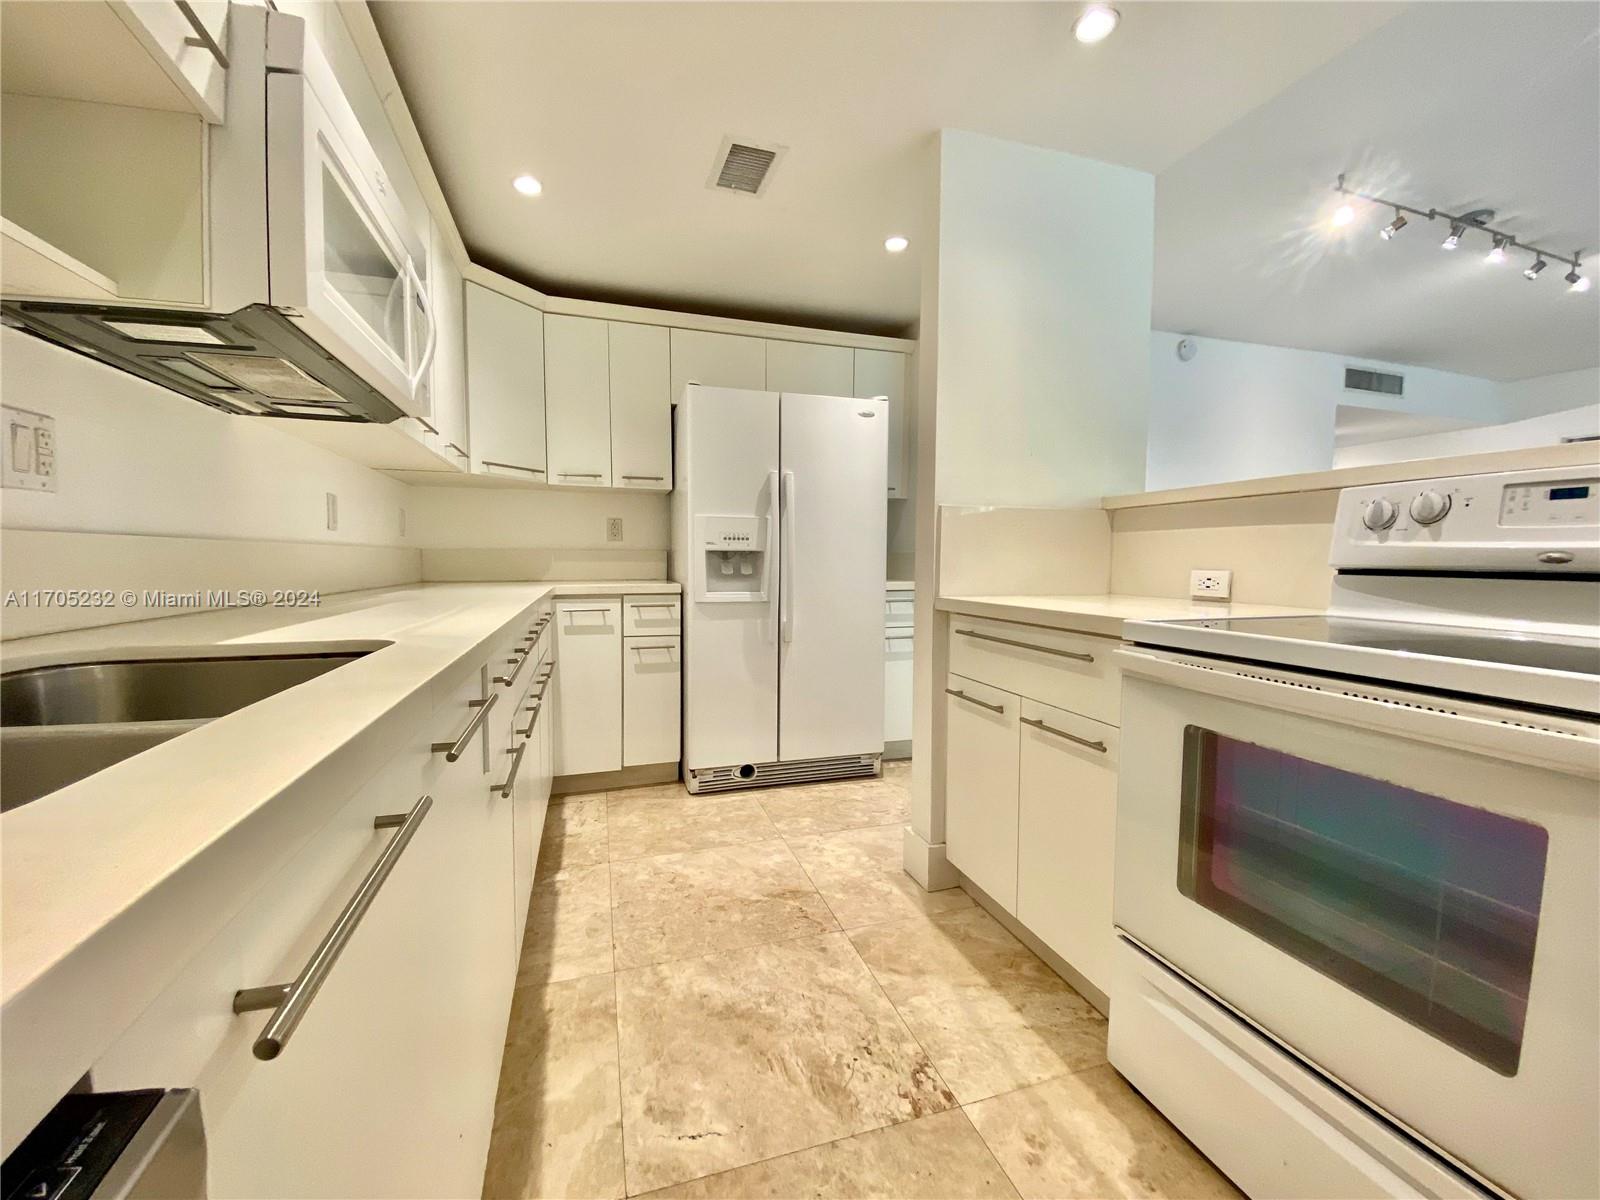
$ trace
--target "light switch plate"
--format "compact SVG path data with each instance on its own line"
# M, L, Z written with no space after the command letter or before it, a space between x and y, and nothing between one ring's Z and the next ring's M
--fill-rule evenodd
M1200 600L1225 601L1231 598L1231 570L1214 569L1191 570L1190 577L1190 598Z
M58 460L54 418L45 414L6 405L0 407L3 423L4 446L0 450L0 463L3 467L3 487L48 492L58 491Z

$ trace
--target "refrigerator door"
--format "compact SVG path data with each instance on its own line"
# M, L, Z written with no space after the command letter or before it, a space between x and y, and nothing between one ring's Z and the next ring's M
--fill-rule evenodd
M712 582L719 582L724 559L704 546L699 535L703 517L752 518L763 529L775 528L779 458L778 396L774 393L690 386L677 407L676 502L684 506L675 536L675 575L684 585L683 611L684 767L691 769L768 762L778 758L778 636L774 557L779 549L776 536L769 537L765 551L766 599L731 600L705 588L705 572L718 573ZM761 584L752 578L749 591L757 593Z
M882 515L886 487L887 407L884 401L785 393L781 397L781 488L785 505L780 523L780 604L779 759L786 762L842 755L881 753L883 745L883 597L885 584L886 523Z

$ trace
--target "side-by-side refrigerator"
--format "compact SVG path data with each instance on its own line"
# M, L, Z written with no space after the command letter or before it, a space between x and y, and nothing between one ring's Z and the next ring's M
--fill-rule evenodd
M883 599L885 582L887 405L881 400L687 386L674 411L673 578L683 586L683 773L690 792L874 775L883 747Z

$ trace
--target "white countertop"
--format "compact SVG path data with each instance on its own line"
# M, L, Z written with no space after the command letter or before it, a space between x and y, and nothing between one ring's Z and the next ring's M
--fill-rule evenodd
M506 628L547 596L679 593L678 584L661 581L435 584L332 595L319 608L230 609L17 639L0 646L0 666L7 670L124 655L165 658L221 646L269 644L276 650L380 647L355 661L163 743L0 818L0 905L0 998L7 1035L2 1046L7 1106L45 1107L5 1116L7 1148L21 1119L23 1131L91 1065L191 955L208 941L278 866L392 756L392 735L428 717L440 688L459 682L455 670L488 651ZM15 1071L31 1084L18 1092Z
M904 580L890 579L886 581L886 591L915 591L915 582L908 579Z
M1103 594L1099 595L985 596L940 596L935 607L941 611L1013 621L1121 638L1124 622L1133 621L1220 617L1286 616L1320 614L1320 610L1280 606L1199 601L1178 598Z

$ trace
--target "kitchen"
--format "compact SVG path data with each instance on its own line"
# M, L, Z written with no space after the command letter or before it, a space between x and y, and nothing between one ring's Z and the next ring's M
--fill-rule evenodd
M653 4L0 0L3 153L0 823L0 1114L6 1195L481 1196L1592 1196L1600 1193L1600 830L1600 316L1590 284L1600 205L1597 4Z

